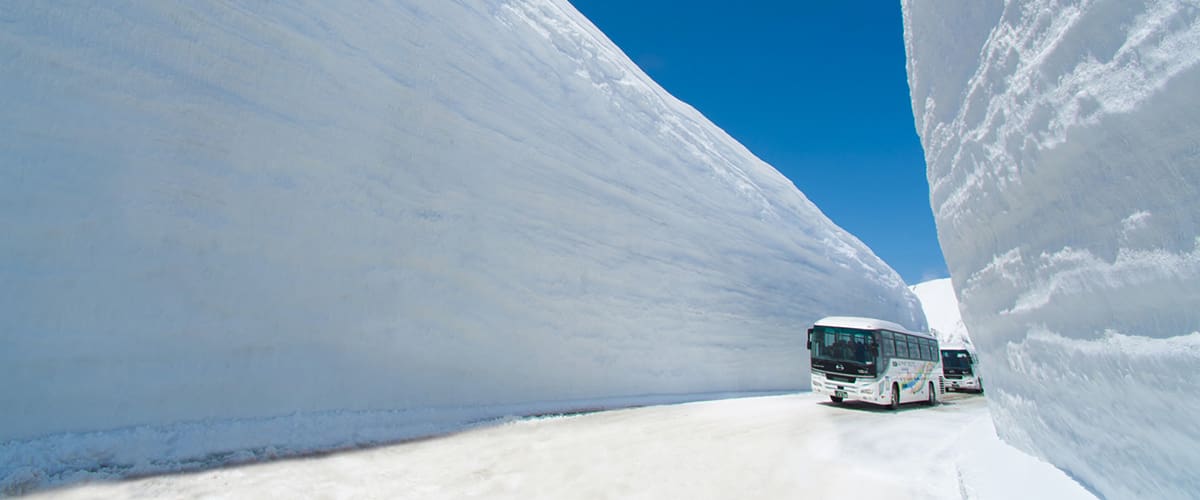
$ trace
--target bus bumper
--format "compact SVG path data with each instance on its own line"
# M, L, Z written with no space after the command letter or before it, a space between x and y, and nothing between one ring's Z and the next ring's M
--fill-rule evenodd
M879 404L890 402L889 388L876 379L857 380L853 383L831 380L821 373L812 373L812 391L817 394L833 397L839 397L846 401L861 401Z
M949 390L968 390L975 391L979 390L980 386L976 377L948 378L945 379L945 387Z

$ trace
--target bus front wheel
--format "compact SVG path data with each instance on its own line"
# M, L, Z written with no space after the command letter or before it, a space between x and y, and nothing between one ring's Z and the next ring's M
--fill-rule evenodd
M900 393L898 384L893 384L892 389L892 393L891 402L889 406L889 410L895 410L899 409L900 405Z

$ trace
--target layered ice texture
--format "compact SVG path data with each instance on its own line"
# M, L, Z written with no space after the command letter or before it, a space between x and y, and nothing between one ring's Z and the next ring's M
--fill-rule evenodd
M82 4L7 2L0 6L0 385L0 479L28 485L82 473L119 475L395 440L499 415L704 397L704 393L802 389L808 384L803 331L815 318L835 314L875 315L917 329L926 327L919 305L897 274L854 237L833 224L794 185L698 113L656 85L565 0L484 1L405 0L397 2L110 2Z
M1200 5L1193 1L1150 0L925 2L903 1L909 79L916 125L924 146L938 233L969 330L983 360L997 430L1006 441L1052 462L1101 495L1109 497L1194 497L1200 493L1200 398L1196 397L1200 371L1200 232Z

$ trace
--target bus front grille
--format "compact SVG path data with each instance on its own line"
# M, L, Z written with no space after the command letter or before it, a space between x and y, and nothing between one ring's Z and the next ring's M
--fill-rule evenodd
M830 374L826 374L826 378L830 380L839 382L848 383L853 383L857 380L853 377L840 375Z

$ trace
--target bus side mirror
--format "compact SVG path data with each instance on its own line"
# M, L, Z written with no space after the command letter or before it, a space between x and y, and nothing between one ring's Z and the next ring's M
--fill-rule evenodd
M807 331L807 337L806 348L807 350L811 350L812 346L812 336L813 330L814 329L810 328Z

